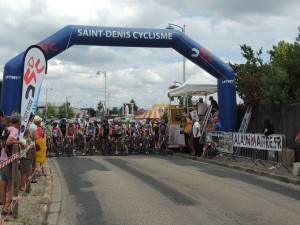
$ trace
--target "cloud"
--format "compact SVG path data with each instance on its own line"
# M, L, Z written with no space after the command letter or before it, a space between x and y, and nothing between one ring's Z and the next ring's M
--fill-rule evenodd
M239 45L248 44L256 50L262 47L266 51L281 40L294 41L298 31L299 9L300 2L293 0L281 1L275 0L255 1L247 1L233 0L223 1L213 0L209 1L199 0L182 1L176 0L100 0L89 0L88 5L85 1L67 0L41 0L11 1L0 1L0 10L1 16L0 25L1 29L0 42L0 69L9 60L24 51L29 46L37 43L68 25L83 25L96 26L165 29L169 22L181 26L185 25L185 31L188 36L220 58L226 61L243 62ZM105 80L103 75L95 75L98 70L107 71L107 93L109 93L109 105L120 107L122 103L135 99L138 106L145 108L150 107L154 100L168 102L166 98L169 85L175 81L183 82L183 59L181 55L172 49L95 46L73 46L49 61L49 70L46 78L43 83L40 100L45 102L45 88L53 87L49 94L49 101L65 101L67 96L74 96L69 99L73 106L95 106L100 100L104 101L104 94ZM186 80L192 75L200 73L199 67L186 60Z

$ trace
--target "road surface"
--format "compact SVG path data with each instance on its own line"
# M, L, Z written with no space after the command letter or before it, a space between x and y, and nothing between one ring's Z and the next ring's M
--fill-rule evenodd
M59 218L59 224L64 225L70 224L133 225L251 225L255 224L264 225L295 225L300 224L300 187L298 186L260 177L250 174L200 162L169 156L160 157L154 156L114 156L110 157L98 156L77 157L53 159L62 181L63 201L61 212Z

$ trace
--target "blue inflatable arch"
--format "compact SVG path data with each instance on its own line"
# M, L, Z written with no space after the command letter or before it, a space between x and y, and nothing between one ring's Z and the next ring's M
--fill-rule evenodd
M231 67L215 56L203 47L181 32L176 30L160 29L148 29L126 28L109 27L87 26L69 25L37 44L44 50L47 60L51 59L68 48L74 45L116 46L139 47L172 48L218 79L218 97L220 116L220 120L225 131L236 131L236 90L234 84L234 72ZM6 115L10 115L14 111L20 111L20 100L22 81L23 60L24 52L6 63L4 70L1 107Z

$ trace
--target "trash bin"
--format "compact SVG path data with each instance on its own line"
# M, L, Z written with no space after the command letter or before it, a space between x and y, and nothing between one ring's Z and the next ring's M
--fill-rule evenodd
M296 162L298 163L293 163L293 175L300 176L300 162Z

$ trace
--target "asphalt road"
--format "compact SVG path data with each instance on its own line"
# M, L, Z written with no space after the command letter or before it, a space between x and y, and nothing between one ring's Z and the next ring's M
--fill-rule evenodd
M72 224L134 225L228 225L252 225L256 224L263 225L295 225L300 224L300 186L285 183L226 168L171 156L162 157L148 156L106 157L100 156L63 158L55 159L59 174L62 178L63 201L58 223L63 225Z

